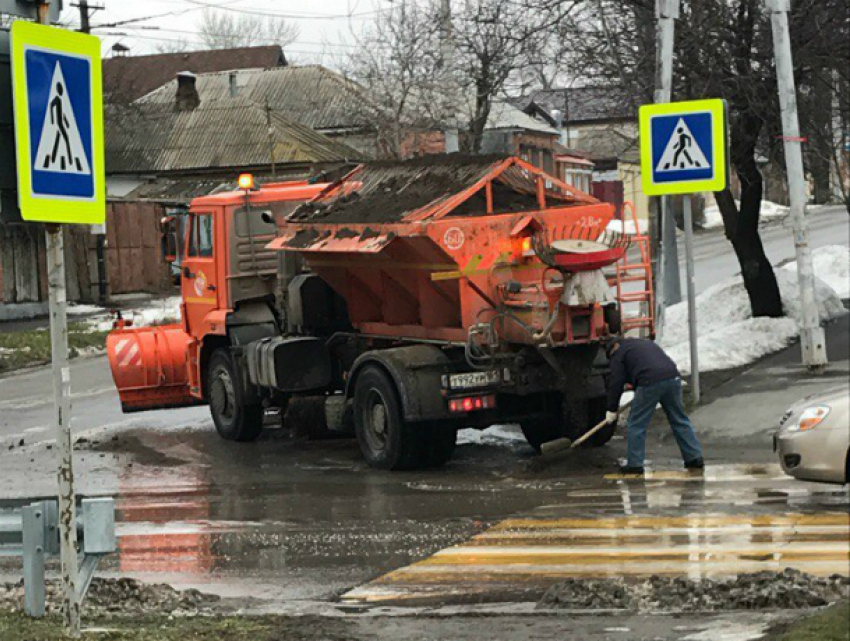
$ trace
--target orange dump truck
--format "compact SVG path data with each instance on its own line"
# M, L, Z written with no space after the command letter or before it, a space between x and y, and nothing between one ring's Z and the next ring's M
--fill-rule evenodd
M479 427L508 422L518 423L532 447L563 436L578 437L605 414L603 369L598 368L600 341L621 330L620 301L652 301L644 237L637 237L643 259L639 264L625 264L626 237L607 230L615 209L515 158L457 156L363 164L333 184L284 183L194 199L190 209L182 263L182 324L164 327L132 328L120 322L108 339L108 355L125 412L208 403L217 429L223 438L246 442L260 435L265 411L283 407L296 396L323 396L329 429L355 432L366 460L376 468L403 469L440 465L452 456L458 427ZM630 318L628 327L652 327L652 318ZM642 281L637 292L621 293L625 281ZM612 429L596 434L594 444L604 443L612 436ZM616 287L601 269L610 265L615 270Z

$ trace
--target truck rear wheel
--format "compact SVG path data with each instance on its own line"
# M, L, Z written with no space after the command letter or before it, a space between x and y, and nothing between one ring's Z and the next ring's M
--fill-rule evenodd
M539 453L543 444L547 442L568 436L568 431L562 417L558 416L547 416L532 420L525 420L520 423L521 429L526 440L531 447Z
M208 396L212 418L218 432L224 439L243 442L256 440L263 428L263 409L261 405L246 404L240 380L232 356L227 348L220 348L213 353L209 363L207 384Z
M520 427L527 442L533 449L539 453L544 443L565 437L571 437L569 417L565 415L565 409L561 395L550 394L542 401L541 412L520 420Z
M454 426L450 427L435 425L431 426L421 426L425 431L424 435L428 440L427 446L428 452L426 459L425 465L429 467L440 467L444 465L452 458L456 446L457 434L457 430Z
M370 466L381 469L396 470L407 470L419 467L424 463L423 458L427 454L421 433L414 430L404 420L396 388L389 376L380 367L373 365L367 365L356 379L354 395L354 418L356 435L363 454Z

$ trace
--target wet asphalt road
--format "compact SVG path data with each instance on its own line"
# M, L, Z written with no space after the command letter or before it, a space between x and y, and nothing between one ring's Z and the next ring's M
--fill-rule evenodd
M118 496L121 553L105 564L105 573L191 586L244 600L252 611L306 612L360 607L374 587L402 582L409 592L423 588L405 570L413 563L442 566L448 546L503 539L504 530L523 538L524 548L535 537L557 547L574 547L583 520L599 521L599 528L623 528L618 518L644 519L628 525L640 539L626 537L608 546L620 557L597 573L627 572L625 551L641 543L692 550L679 571L699 575L712 560L693 548L717 543L706 530L701 538L665 539L659 543L640 538L643 528L672 528L668 519L707 514L731 516L731 541L765 517L777 518L768 537L748 536L742 554L763 558L774 547L795 543L794 531L812 515L827 519L802 535L809 544L838 546L839 555L826 559L842 572L849 566L835 533L848 509L847 489L795 482L779 474L768 444L773 422L787 403L820 383L799 374L794 348L766 360L763 367L709 392L695 420L708 455L709 471L704 479L682 476L677 450L666 428L652 430L648 444L653 475L640 482L610 476L625 447L621 436L604 448L540 460L509 428L481 438L466 432L454 458L444 470L410 473L383 473L366 467L353 440L307 441L272 428L253 445L220 441L204 408L122 415L105 358L78 360L72 363L73 431L80 442L77 457L80 493ZM43 368L0 379L0 498L50 495L54 488L49 427L52 415L49 371ZM495 564L480 572L481 558L467 558L452 571L463 579L438 582L436 604L467 600L534 599L548 580L532 572L502 583L484 580ZM836 377L847 376L847 318L829 332L844 339L831 342ZM746 426L730 410L741 391L764 394L774 388L774 396L753 396ZM555 525L556 533L530 536L526 524L541 522ZM730 255L707 252L705 259L721 271L728 267ZM594 631L608 639L610 624L596 620L577 630ZM540 621L538 633L548 639L546 630L565 630L563 623ZM517 628L514 638L525 638L522 624L505 622L504 629ZM707 523L689 522L678 526L702 533ZM542 565L532 555L515 561L522 566ZM17 566L3 562L0 574L17 575ZM671 625L642 622L645 628L671 631ZM517 582L527 582L529 589L515 590ZM746 623L761 630L759 621Z

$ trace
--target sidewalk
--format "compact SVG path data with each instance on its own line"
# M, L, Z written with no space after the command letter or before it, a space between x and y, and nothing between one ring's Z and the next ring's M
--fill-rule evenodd
M770 450L770 438L783 412L799 399L846 382L850 376L850 313L825 326L829 364L825 372L819 375L811 374L801 365L801 350L799 341L787 349L769 356L737 374L733 372L717 372L712 378L723 381L713 386L709 378L702 404L691 412L691 417L701 437L707 440L722 440L730 445L746 443L748 447Z

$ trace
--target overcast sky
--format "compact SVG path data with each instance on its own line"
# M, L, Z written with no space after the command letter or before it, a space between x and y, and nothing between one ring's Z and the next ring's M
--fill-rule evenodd
M294 63L318 62L333 67L337 67L354 44L353 32L357 33L374 18L377 12L390 6L394 0L89 0L90 4L104 5L104 9L97 12L91 18L92 25L112 24L139 18L152 18L132 23L94 30L104 41L104 55L109 56L112 45L119 41L130 48L130 54L156 53L158 45L175 45L186 40L190 49L200 48L197 33L197 24L205 7L219 7L221 11L244 12L280 16L296 24L301 31L297 42L287 47L284 52ZM79 9L70 6L72 0L65 0L61 23L70 27L79 27Z

